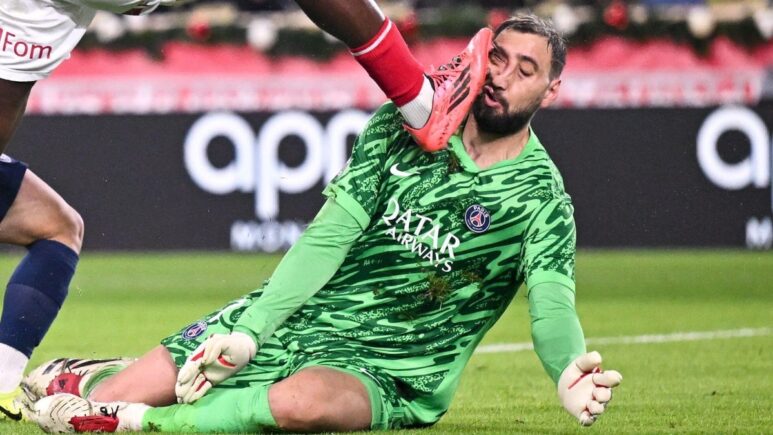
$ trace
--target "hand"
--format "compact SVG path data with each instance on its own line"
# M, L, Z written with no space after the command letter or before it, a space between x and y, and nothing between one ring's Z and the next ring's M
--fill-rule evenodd
M222 382L245 367L254 357L257 351L256 343L249 335L239 332L233 332L229 334L212 334L193 352L179 371L175 388L178 403L193 403L204 395L208 390Z
M598 417L605 409L612 396L612 388L620 384L622 376L619 372L612 370L602 371L600 365L602 361L601 355L594 351L578 357L564 370L559 379L558 386L558 393L561 403L567 411L578 419L581 425L586 426L592 425Z

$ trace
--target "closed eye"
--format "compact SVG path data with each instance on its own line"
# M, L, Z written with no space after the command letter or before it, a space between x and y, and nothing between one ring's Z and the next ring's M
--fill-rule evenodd
M506 58L503 52L498 47L494 47L490 50L489 55L489 60L493 62L503 62L507 59Z
M534 75L539 69L539 65L535 59L529 56L518 54L518 62L519 70L521 74L527 77Z

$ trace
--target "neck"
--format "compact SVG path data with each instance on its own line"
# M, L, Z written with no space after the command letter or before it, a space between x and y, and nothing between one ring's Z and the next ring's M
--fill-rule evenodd
M463 131L462 136L463 143L467 152L480 169L485 169L501 161L512 159L518 156L523 150L529 139L530 133L528 124L518 131L512 134L504 136L484 132L479 129L474 117L471 114L468 119Z

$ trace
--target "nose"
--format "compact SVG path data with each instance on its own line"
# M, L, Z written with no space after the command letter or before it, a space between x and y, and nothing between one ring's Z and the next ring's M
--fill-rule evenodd
M496 90L502 90L506 88L507 82L507 75L502 67L494 67L490 66L488 72L488 81L492 87Z

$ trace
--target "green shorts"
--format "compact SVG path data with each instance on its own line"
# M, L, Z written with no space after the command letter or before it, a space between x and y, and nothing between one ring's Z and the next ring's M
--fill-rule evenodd
M310 353L299 350L288 349L274 334L262 345L253 361L238 373L214 388L220 389L243 388L253 386L261 386L278 382L305 368L319 366L335 369L354 376L362 382L368 391L372 411L371 430L403 427L411 424L405 418L405 401L400 396L395 380L378 368L369 364L364 359L356 357L356 352L341 347L328 351ZM262 293L258 290L229 303L219 310L204 317L161 341L168 350L177 366L181 367L197 347L212 333L229 334L241 315Z

